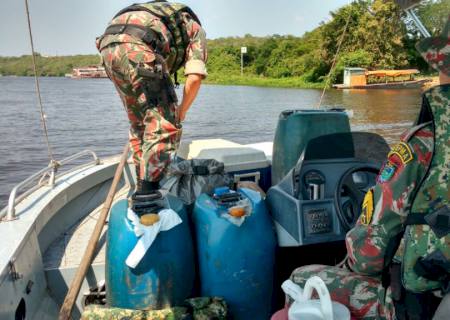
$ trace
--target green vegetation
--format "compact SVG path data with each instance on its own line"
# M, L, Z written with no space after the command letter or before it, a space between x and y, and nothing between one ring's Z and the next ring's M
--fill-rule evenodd
M231 37L209 40L208 83L224 84L319 88L327 84L341 82L344 67L364 67L370 69L418 68L426 74L431 72L427 65L415 50L414 45L419 38L417 30L402 14L392 0L358 0L331 13L332 19L300 37L275 35L267 37L255 37L248 35L238 38ZM96 54L87 56L47 57L38 56L39 69L43 76L61 76L72 71L73 67L99 64L100 59ZM450 0L427 0L416 10L430 31L436 34L441 31L450 8ZM0 74L28 76L33 74L30 56L0 58ZM340 53L335 63L335 68L331 74L330 81L326 81L341 37L343 37ZM240 46L247 46L248 52L244 57L244 76L240 75ZM343 32L348 21L348 29ZM407 22L406 27L402 20Z
M291 77L277 78L263 77L252 75L244 75L243 77L239 75L230 75L210 74L206 80L206 83L210 84L229 85L259 86L260 87L272 87L295 88L313 88L318 89L323 88L323 82L312 83L314 82L309 82L303 77Z
M413 48L419 37L413 25L409 23L407 28L403 23L406 19L393 1L379 0L358 0L331 13L332 17L331 21L322 24L314 30L300 37L274 35L270 37L258 38L250 35L240 38L227 38L212 40L208 45L210 54L209 63L210 82L221 83L310 87L320 87L324 85L335 55L340 38L344 36L335 67L327 84L342 82L343 71L345 67L363 67L371 69L418 68L425 74L433 72ZM424 2L418 9L419 15L423 15L429 29L436 33L440 32L447 18L443 12L450 13L450 0L430 0ZM240 46L245 46L249 49L245 57L245 77L240 77ZM348 27L344 34L344 30L348 19Z
M100 57L97 55L81 55L71 56L45 57L37 54L36 57L39 73L43 76L63 76L67 73L71 73L73 68L82 66L95 65L100 64ZM0 74L6 75L29 76L34 76L31 55L25 55L20 57L0 57Z

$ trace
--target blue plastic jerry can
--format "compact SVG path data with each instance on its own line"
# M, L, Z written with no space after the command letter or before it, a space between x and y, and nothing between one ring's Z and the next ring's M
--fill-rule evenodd
M153 243L135 268L127 266L125 261L138 242L138 238L135 233L131 221L127 219L128 203L127 199L120 201L114 205L111 211L108 227L106 254L106 278L107 302L112 307L141 310L158 309L179 305L187 298L191 297L193 292L195 275L195 265L192 240L186 210L181 201L170 195L159 200L158 205L163 208L173 209L183 221L170 230L158 233Z
M248 189L241 189L236 192L221 193L213 197L203 194L197 199L193 213L193 217L196 233L201 292L202 296L219 296L224 298L229 308L229 313L233 319L269 319L272 311L272 301L276 240L272 222L264 202L259 193Z

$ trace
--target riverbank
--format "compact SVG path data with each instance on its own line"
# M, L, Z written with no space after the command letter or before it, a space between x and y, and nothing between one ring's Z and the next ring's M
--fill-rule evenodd
M286 88L309 89L323 89L325 83L314 83L306 81L301 77L279 78L270 78L251 75L237 76L226 76L213 74L208 76L204 82L205 84L218 85L245 86L265 87L276 88ZM4 78L33 77L31 76L3 75ZM45 78L64 78L64 76L42 76ZM179 81L182 85L184 82L184 77L179 76Z
M273 77L265 75L258 75L253 72L252 68L246 68L242 77L235 68L216 70L214 63L210 61L208 64L209 74L205 82L209 84L226 85L236 85L266 87L285 88L318 89L323 88L324 84L323 82L314 83L306 80L306 76L293 76ZM99 55L84 55L70 56L48 57L38 55L37 59L40 75L44 77L63 77L67 74L72 73L72 69L77 67L84 66L98 65L101 61ZM0 57L0 74L7 76L33 76L31 56L23 56L19 57ZM184 82L183 71L180 69L179 76L180 82Z
M324 82L317 83L309 82L301 77L273 78L264 77L253 75L226 75L226 76L214 74L210 74L204 82L205 84L218 85L241 86L267 87L270 88L285 88L308 89L323 89L325 85ZM429 79L430 81L426 83L422 89L426 90L439 84L439 77L435 76L421 76L416 79ZM6 78L9 77L14 78L21 77L23 76L11 75L2 75ZM44 78L64 78L61 76L44 76ZM184 82L184 77L180 76L179 80L182 85ZM28 78L32 76L24 76Z
M303 77L297 77L275 78L264 77L253 75L224 75L210 74L204 82L208 84L227 85L256 86L259 87L287 88L312 89L322 89L326 85L322 82L316 83L306 81Z

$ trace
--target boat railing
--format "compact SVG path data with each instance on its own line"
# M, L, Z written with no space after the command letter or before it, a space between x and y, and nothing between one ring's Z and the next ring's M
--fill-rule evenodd
M10 194L7 208L3 209L0 213L0 221L11 221L16 219L15 210L15 206L27 196L44 185L46 185L53 189L59 168L87 155L91 155L94 160L84 164L78 165L63 173L64 175L84 167L100 164L100 160L94 151L89 150L85 150L59 161L51 161L47 167L39 171L18 184L14 187ZM30 185L35 180L39 179L38 183L23 193L19 196L17 196L19 190L21 190L25 187Z

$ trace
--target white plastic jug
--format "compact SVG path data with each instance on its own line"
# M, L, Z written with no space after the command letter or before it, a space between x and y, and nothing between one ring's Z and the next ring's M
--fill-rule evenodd
M322 279L316 276L314 276L307 280L304 290L290 280L286 280L282 285L282 290L294 300L293 304L289 307L288 316L288 320L350 320L350 312L345 306L337 302L332 302L328 289ZM314 290L318 293L320 299L311 299Z

